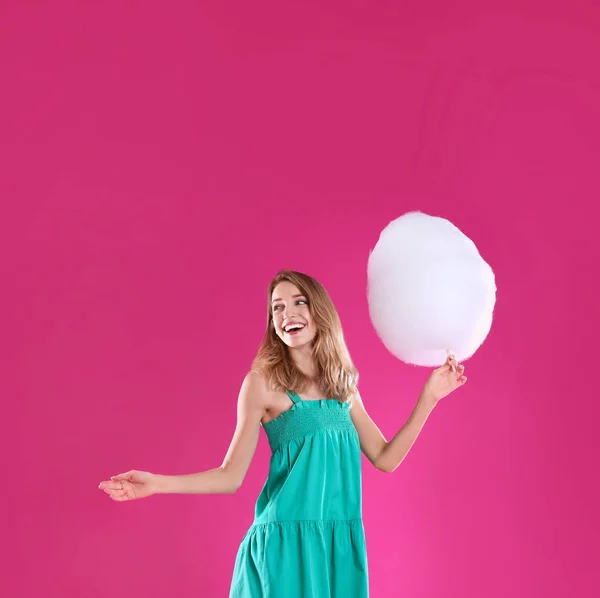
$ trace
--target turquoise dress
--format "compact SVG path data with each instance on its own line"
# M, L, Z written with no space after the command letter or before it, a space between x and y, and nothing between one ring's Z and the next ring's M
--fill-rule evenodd
M350 418L349 404L327 399L304 401L296 394L287 392L294 404L290 409L263 426L272 451L268 477L256 504L254 522L243 538L237 554L230 591L230 598L368 598L368 567L362 513L361 453L358 435Z

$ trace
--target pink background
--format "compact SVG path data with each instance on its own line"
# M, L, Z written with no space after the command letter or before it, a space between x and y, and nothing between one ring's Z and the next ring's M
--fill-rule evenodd
M267 472L269 451L264 435L243 487L235 496L164 496L116 505L96 488L101 479L134 468L169 474L199 471L220 465L234 430L237 391L263 334L266 284L284 266L312 273L325 284L339 309L367 408L388 438L406 421L429 371L404 365L386 352L369 323L366 301L366 262L381 230L393 219L414 208L448 218L469 236L495 271L499 290L494 325L486 343L467 365L469 384L439 405L406 461L392 476L364 466L364 510L373 598L589 597L598 595L598 427L598 160L600 152L600 17L596 2L571 1L559 9L538 1L379 2L12 2L0 6L0 165L3 317L3 528L2 597L226 597L237 546L252 520L254 504Z

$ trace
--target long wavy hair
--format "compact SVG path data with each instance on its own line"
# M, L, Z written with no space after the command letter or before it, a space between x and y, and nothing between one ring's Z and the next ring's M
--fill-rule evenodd
M287 389L300 394L315 382L325 398L336 399L341 402L349 402L357 389L358 373L353 364L344 339L341 323L333 303L323 285L313 278L305 274L289 270L281 270L275 277L268 287L267 324L264 336L252 365L252 370L262 375L273 389L285 392ZM317 373L314 379L303 374L295 365L284 342L277 336L273 322L272 297L275 286L285 281L294 284L307 299L309 309L316 331L312 347L312 353Z

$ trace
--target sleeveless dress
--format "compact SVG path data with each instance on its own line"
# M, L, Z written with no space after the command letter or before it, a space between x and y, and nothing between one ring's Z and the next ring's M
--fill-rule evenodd
M254 522L243 538L237 554L230 591L230 598L368 598L368 573L365 537L362 518L362 488L360 443L351 418L348 404L329 399L303 401L297 394L287 391L294 404L291 408L263 426L272 451L268 477L256 503Z

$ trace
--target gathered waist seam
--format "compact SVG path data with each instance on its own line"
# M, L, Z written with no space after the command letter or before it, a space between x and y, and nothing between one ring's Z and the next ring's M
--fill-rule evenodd
M361 522L364 520L361 518L352 518L348 519L302 519L280 520L276 520L263 523L255 523L250 527L255 528L264 527L270 525L287 524L310 523L350 523Z

